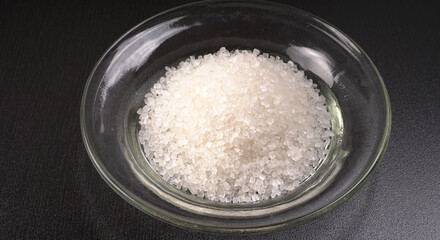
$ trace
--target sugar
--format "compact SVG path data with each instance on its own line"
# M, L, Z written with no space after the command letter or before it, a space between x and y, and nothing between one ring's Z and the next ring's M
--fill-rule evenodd
M326 147L334 133L330 130L332 116L327 110L324 97L320 95L316 85L303 74L292 61L285 62L266 53L261 54L259 50L247 51L237 50L231 52L222 47L217 53L197 57L191 56L176 67L166 67L165 76L155 83L145 98L145 106L138 111L141 128L139 132L139 140L151 165L164 179L177 188L191 193L200 198L205 198L214 201L237 203L262 201L279 196L297 188L302 181L314 173L321 159L325 158L329 151Z

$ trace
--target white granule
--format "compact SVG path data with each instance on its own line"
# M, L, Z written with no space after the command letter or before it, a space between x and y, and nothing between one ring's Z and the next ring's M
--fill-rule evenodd
M324 98L311 80L306 78L303 71L299 71L294 63L290 61L286 63L265 53L261 54L258 50L250 51L229 51L222 47L217 53L198 57L191 57L180 63L178 67L166 68L166 73L146 96L144 107L139 110L141 129L139 133L139 140L152 167L167 181L179 189L186 190L199 197L215 201L239 203L244 202L255 202L276 197L294 189L304 180L314 173L316 168L328 152L327 147L333 134L330 129L332 116L327 109Z

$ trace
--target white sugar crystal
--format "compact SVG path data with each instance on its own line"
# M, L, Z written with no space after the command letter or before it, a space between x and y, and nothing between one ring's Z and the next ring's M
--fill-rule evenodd
M166 67L165 76L155 83L145 98L145 106L138 111L141 128L139 132L139 140L152 167L169 183L198 197L216 201L237 203L262 201L279 196L295 189L301 182L314 173L321 160L330 152L327 148L334 133L330 130L332 116L327 110L324 97L319 95L317 85L305 77L303 71L299 71L293 62L285 62L266 53L261 54L259 50L247 51L238 50L230 52L222 48L216 53L197 57L193 56L180 63L178 67Z

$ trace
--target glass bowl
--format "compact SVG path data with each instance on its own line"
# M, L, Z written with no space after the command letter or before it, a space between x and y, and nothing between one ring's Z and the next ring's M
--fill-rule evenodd
M171 224L196 231L238 234L248 234L272 232L308 222L333 209L346 200L363 185L378 164L385 150L389 137L391 122L390 103L386 89L378 71L363 50L342 32L319 18L308 13L285 5L263 2L239 2L216 1L189 4L163 12L143 22L129 31L113 44L101 58L90 75L84 91L81 106L81 131L86 148L95 167L107 183L126 201L148 214ZM137 110L143 106L144 96L152 86L165 72L165 66L174 66L191 55L202 55L218 51L221 46L230 49L257 49L283 59L294 61L319 87L326 99L329 110L333 115L332 130L335 135L331 141L330 152L310 178L293 191L281 197L252 204L220 203L198 198L169 185L152 169L143 153L137 137L139 129Z

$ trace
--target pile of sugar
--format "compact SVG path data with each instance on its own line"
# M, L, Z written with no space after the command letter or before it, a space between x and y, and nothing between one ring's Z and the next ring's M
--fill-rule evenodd
M139 133L139 139L152 166L165 180L179 189L186 190L199 197L222 202L254 202L276 197L294 189L304 180L314 173L316 168L328 152L327 147L333 134L330 129L332 116L327 110L324 98L311 80L306 78L303 71L299 71L294 63L290 61L286 63L279 59L257 51L229 51L222 47L217 53L198 57L191 57L180 63L178 67L166 68L166 75L157 82L146 96L144 107L139 110L141 129Z

